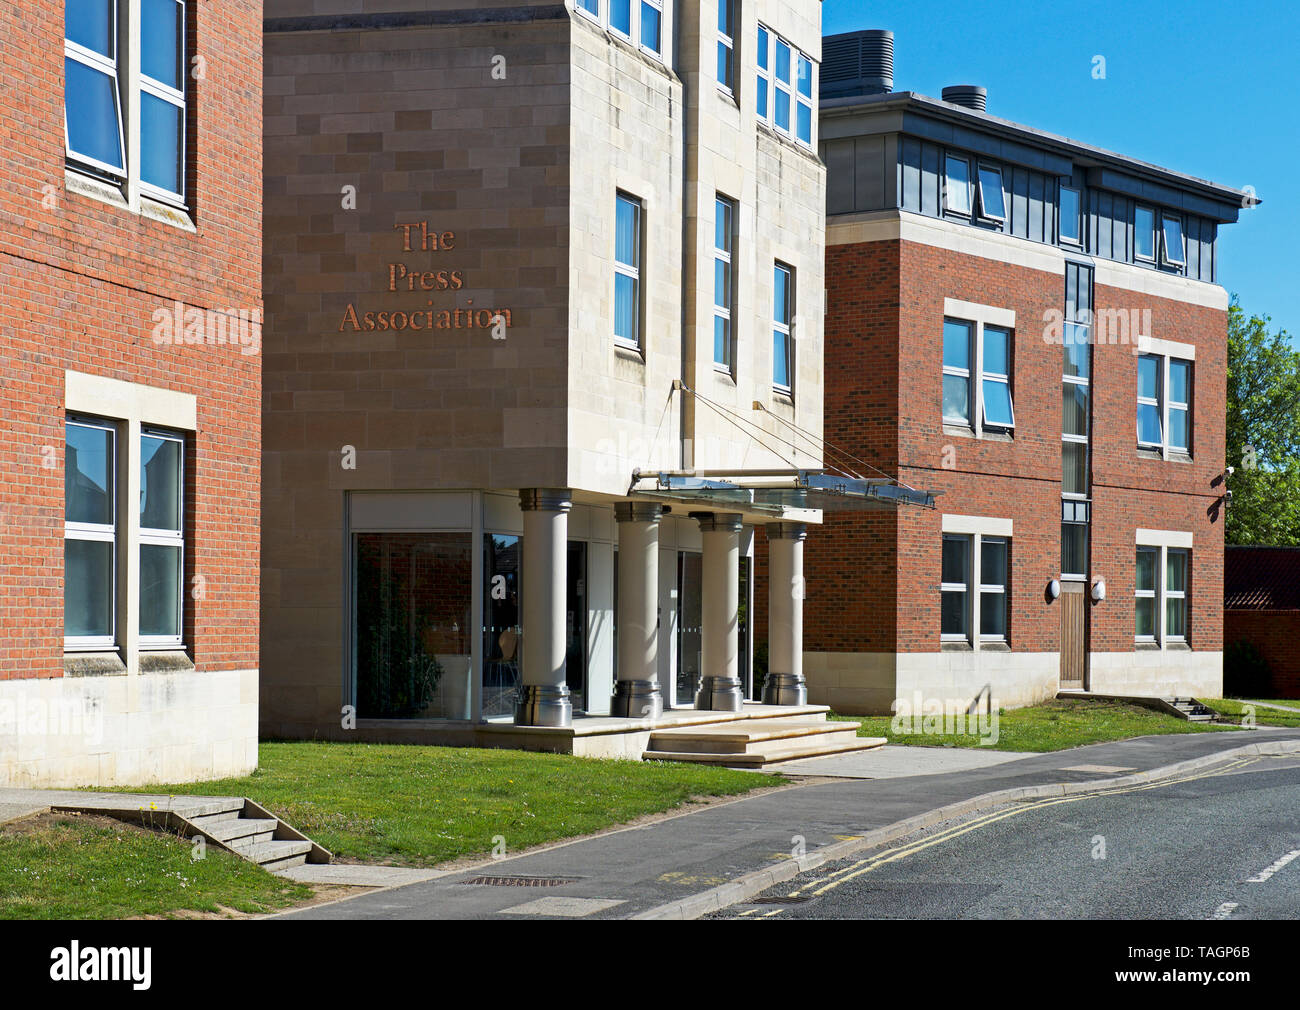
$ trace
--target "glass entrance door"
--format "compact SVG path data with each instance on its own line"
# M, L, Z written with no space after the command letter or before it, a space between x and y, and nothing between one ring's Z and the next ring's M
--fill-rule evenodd
M586 689L587 685L587 546L585 542L570 541L568 545L566 587L566 677L574 711L587 711Z
M702 618L702 554L681 551L678 555L678 638L676 684L674 708L692 708L701 682Z

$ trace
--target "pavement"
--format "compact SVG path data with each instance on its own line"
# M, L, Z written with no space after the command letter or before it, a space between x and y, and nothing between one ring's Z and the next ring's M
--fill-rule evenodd
M1091 789L1096 784L1142 779L1171 766L1215 763L1244 748L1300 751L1300 730L1269 729L1155 736L1034 755L958 756L923 748L896 748L929 753L897 754L890 747L876 752L880 776L845 777L826 782L820 773L808 783L709 806L685 814L498 859L421 882L369 892L275 917L312 919L423 919L696 917L752 895L812 867L964 812L1025 797ZM946 771L924 766L929 761L950 763ZM951 762L974 761L978 766L952 769Z
M1032 757L1031 753L997 751L982 747L963 748L889 745L875 749L779 763L763 770L771 774L862 779L894 778L982 769Z

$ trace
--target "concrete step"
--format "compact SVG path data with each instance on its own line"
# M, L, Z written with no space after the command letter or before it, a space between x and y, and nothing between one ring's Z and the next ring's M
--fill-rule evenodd
M204 826L208 824L225 821L237 818L242 814L245 808L245 801L238 796L209 804L205 804L200 811L190 810L185 810L183 815L191 823L198 826Z
M814 738L803 746L784 750L774 754L758 753L709 753L670 751L646 751L643 755L644 760L670 761L707 764L738 768L762 768L788 761L868 750L884 746L887 742L885 738L861 738L855 737L852 742L823 743L821 738Z
M271 841L279 822L275 819L238 817L233 819L210 822L200 826L218 840L233 846L237 844L250 844L249 839L253 842Z
M855 739L859 724L854 722L824 722L813 723L794 720L771 720L761 719L654 731L651 735L647 750L695 753L738 754L759 752L774 753L784 749L807 747L816 737L819 744L842 743Z
M289 863L285 865L296 865L305 861L312 848L311 841L291 840L273 840L247 844L231 844L232 850L250 861L266 866L270 864L278 864L290 859L297 859L298 863Z

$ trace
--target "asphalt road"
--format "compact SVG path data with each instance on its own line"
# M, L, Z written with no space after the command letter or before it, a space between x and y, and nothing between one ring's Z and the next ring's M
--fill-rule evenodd
M1133 787L1104 794L1024 802L944 824L890 846L822 867L710 917L755 920L871 918L890 919L1300 919L1300 757L1242 759L1232 765L1191 774L1174 783Z

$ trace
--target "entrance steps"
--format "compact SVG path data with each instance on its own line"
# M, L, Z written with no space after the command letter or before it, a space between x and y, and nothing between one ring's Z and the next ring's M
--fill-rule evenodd
M1076 689L1064 689L1058 692L1057 697L1062 699L1075 698L1120 701L1138 705L1179 718L1194 722L1211 722L1218 713L1193 698L1185 697L1128 696L1111 694L1102 694Z
M885 738L862 738L857 736L858 722L826 721L826 709L810 708L794 713L777 710L770 714L747 711L743 717L704 724L658 729L651 733L642 759L710 764L742 768L760 768L786 761L872 749L886 744Z

